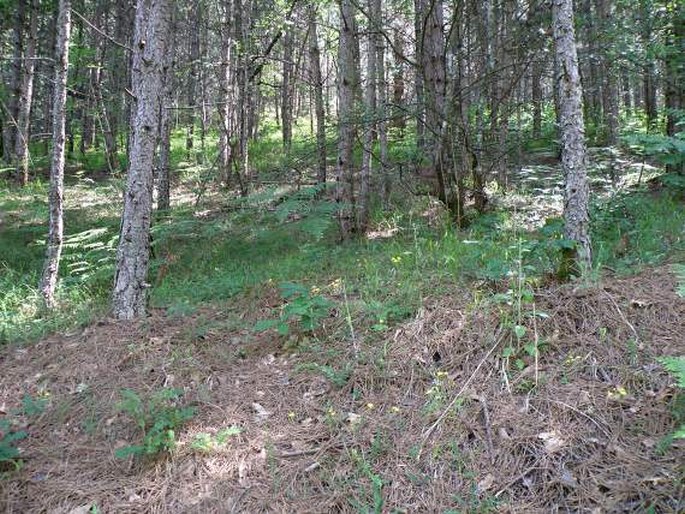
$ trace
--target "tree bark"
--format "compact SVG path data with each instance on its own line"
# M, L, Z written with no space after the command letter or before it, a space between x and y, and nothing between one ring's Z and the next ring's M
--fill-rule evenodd
M29 152L30 130L30 119L33 96L33 89L37 38L38 16L38 0L30 0L29 7L29 30L23 55L17 113L17 131L15 137L16 172L21 185L27 185L29 178Z
M359 234L364 234L368 227L370 211L371 176L373 159L373 147L375 139L376 125L375 121L377 93L376 87L377 75L377 63L376 42L373 32L376 28L371 26L366 43L366 59L367 69L364 99L365 107L363 144L362 163L360 173L360 186L358 202L357 223L357 230ZM367 6L369 13L374 13L374 0L369 0ZM375 21L371 15L370 23L374 25Z
M359 90L358 51L354 49L358 44L358 38L354 9L351 0L339 0L340 16L340 30L338 72L338 122L339 126L338 159L336 171L336 201L339 205L338 214L342 239L348 239L354 231L354 171L352 158L355 135L355 110L358 103Z
M57 38L55 52L55 71L53 113L53 144L50 177L49 208L49 229L46 258L40 285L40 289L44 299L46 307L53 308L55 304L54 296L57 283L60 259L63 241L63 210L65 150L66 93L69 56L69 43L71 28L71 0L60 0L57 25Z
M282 77L281 98L282 120L282 130L283 144L286 151L290 150L292 143L292 136L294 93L293 80L294 82L293 72L294 38L293 31L293 27L287 27L283 40L283 58Z
M376 69L377 111L376 118L379 146L379 158L381 185L381 197L385 205L389 201L391 182L388 165L387 94L387 90L385 64L385 40L382 30L383 16L381 0L372 0L371 5L371 14L375 27L374 37L375 49L377 54L376 61Z
M161 99L163 85L165 48L170 28L170 11L169 0L137 0L132 66L132 87L135 100L127 182L117 258L113 296L113 313L116 318L129 320L146 315L147 290L150 286L147 282L150 248L149 244L151 219L154 154L158 136Z
M317 183L324 184L327 179L327 158L325 126L325 116L323 92L323 85L316 16L317 16L316 4L312 3L309 8L309 50L310 72L310 80L313 87L316 124L317 158Z
M9 87L10 92L8 104L5 106L6 112L6 122L3 127L3 156L6 163L11 164L15 163L15 148L17 131L18 101L21 91L22 59L24 48L24 31L26 4L26 0L19 0L14 18L13 37L13 50L11 70L11 77Z
M219 116L219 158L218 163L220 176L226 185L230 185L231 171L231 152L230 139L231 135L232 83L231 63L232 59L232 9L233 1L225 2L224 20L222 24L221 43L221 61L218 80L219 94L218 112Z
M174 60L176 36L175 13L172 7L170 24L172 28L164 49L164 58L162 66L163 79L163 87L160 108L159 147L157 191L157 211L167 211L170 207L171 172L170 165L170 150L172 126L171 109L173 101L174 65Z
M575 247L568 257L575 261L575 272L585 273L591 268L592 256L588 214L589 190L586 168L584 125L582 106L582 87L580 81L574 30L574 20L572 0L553 0L552 8L553 22L553 35L555 43L555 58L557 66L556 86L558 90L560 107L560 133L562 164L565 180L565 201L564 206L565 238L574 242Z

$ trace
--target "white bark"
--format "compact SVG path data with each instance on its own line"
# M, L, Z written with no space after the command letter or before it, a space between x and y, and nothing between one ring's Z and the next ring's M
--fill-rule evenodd
M170 36L170 8L168 0L137 0L132 69L132 86L135 99L127 182L118 251L113 296L113 315L119 319L130 319L145 316L148 284L147 280L150 250L149 245L151 219L154 154L158 136L161 100L163 88L163 64L167 40Z
M57 39L55 51L55 72L53 114L53 147L50 177L49 208L49 231L46 258L40 286L45 303L48 308L53 308L55 303L54 297L57 281L63 241L63 188L65 157L65 124L67 81L69 57L69 43L71 28L71 0L60 0L57 24Z
M553 12L553 32L555 44L555 55L557 75L556 80L559 102L559 125L562 155L562 166L565 178L565 202L564 207L565 237L576 244L573 256L580 272L584 273L590 269L592 260L588 207L589 197L589 186L587 178L583 112L582 105L582 89L580 80L574 30L573 9L572 0L554 0L552 8Z
M17 161L17 175L22 185L27 185L29 174L29 159L30 119L33 96L33 88L37 39L38 9L38 0L31 0L29 7L29 32L23 57L17 114L17 132L15 136L15 153Z

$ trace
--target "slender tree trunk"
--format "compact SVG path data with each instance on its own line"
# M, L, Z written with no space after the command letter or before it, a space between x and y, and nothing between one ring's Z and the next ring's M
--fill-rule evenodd
M37 38L38 16L38 0L30 0L29 7L29 30L22 62L21 80L17 114L17 132L15 138L16 172L21 185L27 185L29 178L29 152L30 130L30 119L33 96L33 89Z
M379 143L379 158L381 181L381 198L386 205L389 200L391 185L391 178L389 172L388 162L387 99L387 89L385 65L385 40L382 32L382 28L383 17L381 0L372 0L371 11L372 18L376 26L374 36L375 51L377 55L376 62L376 67L377 75L376 79L377 99L377 127Z
M558 65L558 74L555 78L560 100L560 131L562 163L565 179L565 201L564 206L565 238L575 243L575 249L566 257L575 261L575 271L585 274L591 267L592 259L588 209L589 197L589 188L586 169L584 126L582 107L582 87L580 81L574 30L574 18L572 0L553 0L552 8L553 20L553 33L555 44L555 59Z
M404 92L405 94L405 79L404 75L405 71L404 61L401 54L404 52L404 41L399 30L395 30L393 46L395 50L394 57L394 68L393 77L392 94L394 113L392 121L392 126L398 128L402 135L406 125L406 116L402 109L405 107Z
M197 103L198 65L200 57L200 26L202 18L202 11L201 0L195 0L191 2L191 9L190 18L194 24L194 30L191 31L189 52L190 58L190 71L187 86L187 97L188 107L186 137L186 149L187 159L190 160L194 145L194 135Z
M316 20L317 12L316 6L313 2L309 8L309 45L310 79L314 95L316 126L317 156L318 160L317 173L317 182L321 184L325 183L327 178L327 158L325 126L325 116L323 92L323 82L321 68L320 54Z
M222 25L221 62L219 69L219 103L218 108L220 128L219 129L219 174L228 186L230 184L231 170L231 148L230 144L231 130L231 111L232 97L231 92L232 76L231 71L232 49L232 29L231 25L232 17L232 8L233 2L225 2L225 8L224 21Z
M287 27L283 39L283 60L281 98L282 120L282 130L283 144L286 151L290 150L292 143L293 107L294 102L293 73L294 40L293 27Z
M172 114L174 75L174 60L176 37L175 8L171 7L171 30L164 48L164 56L162 65L163 81L163 87L160 105L160 111L159 142L157 207L158 211L168 211L170 207L171 172L170 165L170 150L172 126Z
M448 195L448 186L444 163L444 134L443 127L445 116L445 96L446 74L445 51L443 28L443 5L441 0L419 0L418 5L423 33L421 34L420 63L423 79L425 111L425 121L424 144L425 150L430 159L431 168L437 179L438 187L438 195L441 201L451 209L454 205Z
M540 57L536 57L532 66L531 79L531 91L533 111L533 121L532 136L535 140L541 138L542 116L542 83L543 64L540 60Z
M367 79L365 87L365 111L362 162L360 173L360 188L358 201L357 224L357 230L359 234L364 234L368 227L370 211L371 176L373 159L373 147L375 139L376 125L375 127L377 93L376 89L377 71L377 62L376 43L373 31L376 27L372 27L366 41L366 49ZM367 6L369 14L374 12L374 0L369 0ZM377 20L371 19L372 24Z
M425 30L424 6L425 0L414 0L415 18L414 17L415 47L416 60L419 68L415 70L415 81L414 85L415 91L415 101L416 105L415 109L416 127L416 146L420 151L424 149L425 141L426 106L423 61Z
M619 99L618 78L616 66L614 64L614 59L610 52L611 42L605 34L610 30L614 17L614 10L611 0L595 0L595 7L599 21L599 32L603 35L603 42L600 54L600 61L602 68L602 101L603 123L605 130L606 143L610 146L614 146L618 144Z
M164 72L165 49L170 27L170 9L169 0L137 0L132 67L132 87L135 100L128 174L117 259L113 297L113 313L116 318L128 320L144 316L146 311L150 246L150 227L151 223L154 153L159 131L159 121Z
M358 50L354 49L358 42L357 29L353 5L351 0L339 0L340 14L340 31L338 69L338 103L339 107L338 118L339 127L338 158L336 173L336 201L339 205L338 215L340 224L342 238L347 239L352 235L354 228L354 169L352 160L353 148L355 137L355 122L354 115L359 92Z
M24 48L24 28L25 22L26 0L19 0L15 11L13 33L13 51L11 67L11 78L9 87L10 91L9 100L5 106L7 121L4 125L3 130L3 156L6 164L15 164L15 150L17 130L18 104L18 99L21 93L22 59Z
M57 38L55 52L55 73L53 111L53 147L50 177L49 207L50 215L46 258L40 285L40 289L47 307L52 309L55 304L54 295L57 283L60 259L63 241L63 198L64 190L63 185L65 158L66 91L69 56L69 42L71 27L71 0L60 0L57 27Z

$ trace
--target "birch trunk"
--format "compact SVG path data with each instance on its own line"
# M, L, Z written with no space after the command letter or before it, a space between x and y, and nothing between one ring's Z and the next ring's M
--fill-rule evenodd
M117 258L113 296L113 313L116 318L130 320L145 315L148 285L147 280L150 250L149 243L151 220L154 154L158 135L165 50L170 27L170 8L168 0L137 0L132 66L132 85L135 102L133 109L133 120L127 182Z
M22 185L27 185L29 177L29 159L30 119L33 96L33 88L37 37L38 15L38 0L31 0L29 6L29 30L22 62L20 85L17 113L17 131L15 135L15 149L17 177Z
M49 207L49 229L46 258L40 285L40 289L47 308L53 308L55 304L54 294L56 288L63 241L63 189L65 157L65 138L66 96L69 55L69 42L71 27L71 0L60 0L57 27L57 38L55 52L55 73L53 111L53 145L50 178Z
M565 179L565 201L564 206L565 238L575 243L575 247L568 257L575 261L575 272L585 273L591 268L592 258L588 210L589 188L586 170L586 162L583 111L582 106L582 87L580 81L574 30L574 18L572 0L554 0L552 5L553 21L553 33L555 44L555 57L557 64L556 86L558 90L560 110L559 114L562 166Z
M15 161L15 145L17 130L18 100L20 93L23 48L24 44L24 38L23 29L25 17L25 0L19 0L15 14L13 32L13 42L12 70L9 88L11 93L9 99L6 112L7 120L3 127L3 156L6 163L12 165Z

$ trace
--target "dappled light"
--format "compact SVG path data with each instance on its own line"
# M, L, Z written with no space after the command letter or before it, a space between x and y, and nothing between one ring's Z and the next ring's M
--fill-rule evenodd
M67 513L393 513L488 514L505 512L676 513L685 507L685 148L682 49L685 3L652 0L448 1L309 1L25 0L0 3L0 75L0 482L0 511Z

